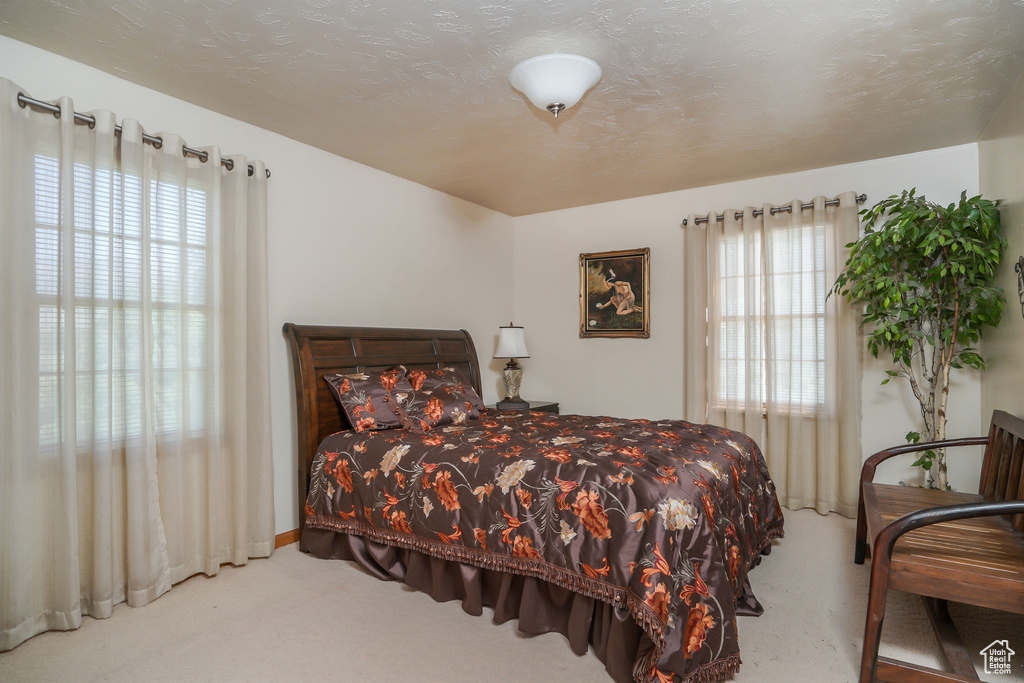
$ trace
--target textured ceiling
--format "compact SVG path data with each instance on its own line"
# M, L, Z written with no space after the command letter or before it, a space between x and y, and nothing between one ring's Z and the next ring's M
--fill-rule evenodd
M1 0L0 33L219 112L513 216L976 141L1024 67L1024 1L988 0L419 0ZM599 62L605 77L578 105L555 120L508 86L507 73L519 60L549 52L574 52Z

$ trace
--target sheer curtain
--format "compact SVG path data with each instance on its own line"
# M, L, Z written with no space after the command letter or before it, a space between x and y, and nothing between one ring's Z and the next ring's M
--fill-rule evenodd
M0 308L4 330L0 338L0 568L0 651L10 649L42 630L77 628L83 614L106 618L117 602L143 606L195 572L216 573L223 562L240 563L272 552L274 536L269 416L266 268L266 179L262 164L235 157L232 171L222 166L218 148L204 148L208 161L182 155L182 139L165 133L159 148L145 142L139 122L124 120L118 135L113 112L90 112L96 124L75 123L71 99L60 99L60 117L18 106L19 87L0 78Z
M832 511L855 516L860 465L860 359L859 330L853 309L827 293L846 260L845 244L857 240L859 225L856 198L853 192L840 195L838 205L826 206L826 198L818 196L807 210L796 200L786 207L763 206L758 216L751 207L723 212L724 220L698 224L691 214L685 227L684 357L687 376L683 395L686 420L707 421L744 431L762 447L782 503L790 509L813 507L822 514Z

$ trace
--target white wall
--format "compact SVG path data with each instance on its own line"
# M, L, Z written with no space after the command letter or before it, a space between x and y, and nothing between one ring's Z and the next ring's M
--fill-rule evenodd
M750 206L787 203L795 198L806 201L818 195L833 196L849 190L868 194L868 204L915 186L931 200L945 203L957 199L962 190L978 191L978 145L972 144L915 154L687 190L515 218L515 322L524 325L531 358L524 361L523 398L560 400L563 412L680 419L685 371L682 365L682 221L689 213L702 214ZM651 339L580 339L578 333L579 253L651 247ZM864 352L862 445L866 454L904 441L904 434L922 423L910 388L900 385L879 386L888 365ZM951 392L948 429L949 436L973 436L981 433L979 373L960 371ZM976 486L978 465L973 461L960 468L951 464L951 483L964 491ZM879 471L881 479L896 480L906 475L908 469L896 466Z
M105 109L141 121L147 132L169 131L181 135L191 147L218 145L224 152L262 159L272 171L268 193L269 327L276 528L279 533L296 528L295 408L290 360L281 330L283 323L465 328L472 333L483 361L485 401L495 401L500 380L500 363L488 360L495 344L497 327L512 318L512 243L511 218L157 92L0 35L0 74L21 86L32 97L47 100L66 95L74 99L76 110Z
M1007 297L1002 323L995 329L985 333L981 349L990 370L984 374L982 386L982 415L990 415L993 409L1005 410L1024 418L1024 306L1019 298L1016 265L1024 253L1024 74L1010 91L990 123L979 145L981 190L988 198L1001 200L1000 213L1002 231L1009 244L995 278Z

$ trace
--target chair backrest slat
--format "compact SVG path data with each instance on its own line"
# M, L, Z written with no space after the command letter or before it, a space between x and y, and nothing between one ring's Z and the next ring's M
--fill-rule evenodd
M991 501L1024 500L1024 421L998 409L993 414L983 462L979 492L985 499ZM1024 531L1024 515L1014 515L1013 526L1020 531Z

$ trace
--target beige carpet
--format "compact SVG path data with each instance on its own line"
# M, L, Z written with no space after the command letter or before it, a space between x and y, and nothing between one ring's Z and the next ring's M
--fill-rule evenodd
M301 553L295 544L242 568L225 567L217 578L193 577L147 607L134 610L120 605L109 620L87 620L79 631L43 634L0 656L0 681L601 681L609 680L597 658L574 656L560 634L527 637L517 634L514 622L499 626L464 614L458 602L439 604L398 584L378 581L346 562L317 560ZM786 513L787 536L751 575L754 591L766 609L763 617L739 619L743 666L735 682L839 682L856 680L869 568L852 564L853 523L837 516L822 517L808 510ZM882 653L933 666L940 665L940 654L918 599L891 591ZM1024 681L1024 617L953 605L953 614L974 653L995 639L1008 639L1016 652L1011 675L985 676L981 679L1003 683Z

